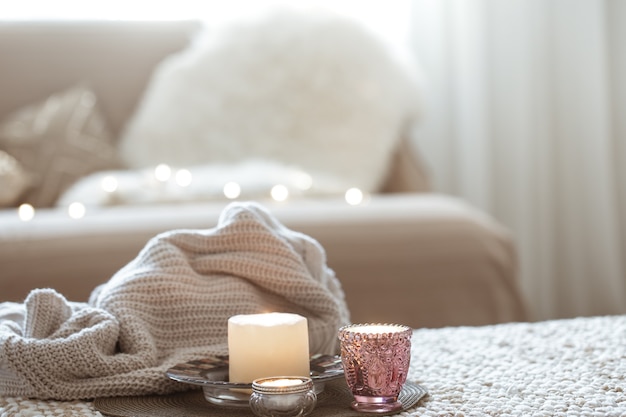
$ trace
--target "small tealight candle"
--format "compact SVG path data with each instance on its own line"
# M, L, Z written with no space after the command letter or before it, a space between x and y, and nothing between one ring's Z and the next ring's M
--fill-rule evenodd
M265 313L262 314L238 315L231 317L228 321L229 377L229 382L240 383L250 383L259 378L281 375L289 375L309 377L310 373L310 362L307 318L299 315L288 313Z
M250 408L257 417L272 417L276 416L287 417L301 417L306 416L312 412L317 402L317 396L314 390L314 386L311 378L307 377L299 377L280 376L276 377L261 378L253 381L252 385L253 391L249 401Z

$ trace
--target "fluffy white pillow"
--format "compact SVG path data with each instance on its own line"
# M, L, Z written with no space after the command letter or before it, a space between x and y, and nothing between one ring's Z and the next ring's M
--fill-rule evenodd
M376 191L382 183L394 146L404 131L420 112L419 91L415 76L384 44L360 24L341 16L319 11L290 9L277 11L261 18L237 22L205 33L185 51L166 59L157 69L138 109L122 136L120 144L122 156L130 167L143 168L162 163L184 166L212 163L232 163L249 158L259 158L294 165L305 171L325 173L366 191Z

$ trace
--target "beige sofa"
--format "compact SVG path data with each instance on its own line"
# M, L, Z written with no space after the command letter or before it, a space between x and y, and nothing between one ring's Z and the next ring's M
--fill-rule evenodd
M453 325L476 325L525 320L526 316L516 280L517 269L515 248L508 233L493 219L459 199L430 191L427 174L409 140L402 140L394 156L384 185L365 204L350 206L341 197L307 198L282 203L261 201L284 225L314 237L326 250L329 265L341 281L354 322L400 322L416 327L435 327ZM195 22L140 23L134 22L0 22L0 121L15 110L81 82L87 82L93 90L113 135L118 136L136 106L155 66L166 56L184 47L200 26ZM38 208L32 221L21 221L14 206L0 210L0 301L22 301L32 288L53 287L71 300L85 300L96 285L105 281L137 254L149 238L162 231L179 228L208 228L214 226L228 200L180 204L123 205L90 210L81 220L70 219L63 208Z

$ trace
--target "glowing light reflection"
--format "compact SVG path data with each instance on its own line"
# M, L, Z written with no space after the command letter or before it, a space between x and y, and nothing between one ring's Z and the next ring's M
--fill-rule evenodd
M356 188L351 188L346 191L345 195L345 199L348 204L353 205L358 205L362 203L364 197L363 193L360 189Z
M270 193L272 197L275 201L284 201L288 198L289 194L289 191L286 186L282 185L283 184L280 184L273 186Z
M154 175L157 180L161 182L166 182L170 179L171 175L171 169L169 165L165 164L160 164L156 166L154 171Z
M18 216L21 220L25 222L29 221L33 219L35 215L35 210L33 206L29 204L23 204L18 207Z
M229 182L224 185L223 190L225 196L230 199L234 199L240 196L241 192L241 187L235 182Z
M191 184L193 179L192 175L190 171L186 169L181 169L177 171L175 176L175 180L178 185L182 187L186 187L190 185Z
M83 203L77 202L72 202L68 207L68 213L70 218L75 219L80 219L84 217L86 213L86 208Z
M117 179L113 176L108 175L108 176L103 177L101 181L101 186L104 191L107 192L111 193L116 191L118 187L118 183Z

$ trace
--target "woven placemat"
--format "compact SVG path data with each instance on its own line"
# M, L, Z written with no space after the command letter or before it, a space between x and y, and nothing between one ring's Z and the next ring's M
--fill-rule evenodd
M249 408L226 407L215 405L206 401L201 390L193 390L188 392L166 395L115 397L99 398L94 401L94 407L104 415L116 417L205 417L209 415L215 417L244 416L254 416ZM323 392L319 394L316 409L309 415L313 417L353 417L367 415L350 409L350 404L353 398L344 380L341 379L327 383ZM428 393L423 387L414 383L406 382L399 397L405 411L416 405Z

